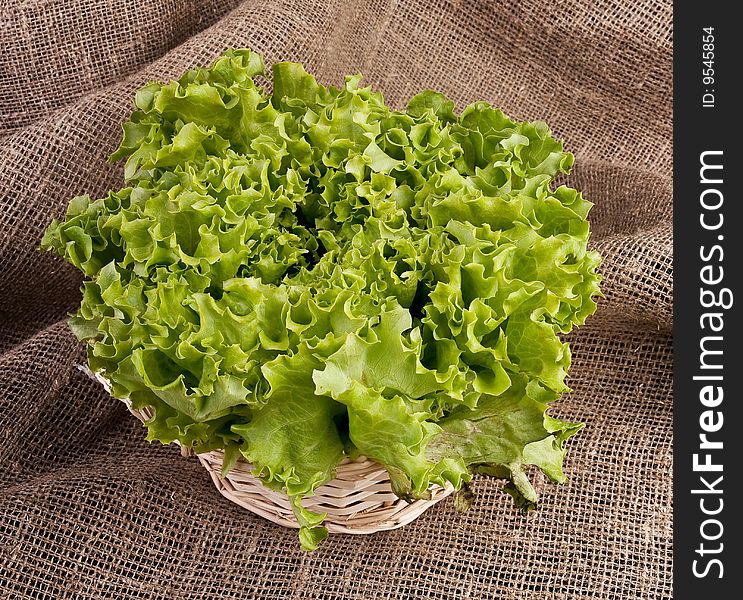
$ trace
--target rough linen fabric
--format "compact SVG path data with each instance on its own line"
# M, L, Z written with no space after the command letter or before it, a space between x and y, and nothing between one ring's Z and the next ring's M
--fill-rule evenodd
M502 598L550 600L639 598L665 600L672 596L672 405L671 2L664 0L453 2L313 0L176 2L172 0L67 2L35 0L5 3L2 13L0 76L0 599L182 598L424 599ZM569 182L594 202L592 245L603 253L604 296L589 323L570 338L574 358L569 380L572 391L553 407L554 415L588 425L570 444L564 486L536 481L543 500L538 512L522 516L496 482L476 480L477 503L462 516L446 500L403 529L366 536L333 535L312 555L299 551L295 530L281 529L222 498L197 460L182 458L177 448L145 443L141 424L75 367L83 353L64 322L79 303L80 274L57 258L36 252L42 232L53 216L61 217L71 196L86 192L99 196L122 185L122 169L105 161L120 141L120 124L131 111L133 90L151 79L170 79L193 65L205 65L228 47L249 47L274 60L299 60L325 84L338 84L345 73L359 72L397 108L423 87L444 91L461 107L475 99L486 99L517 119L545 119L577 158Z

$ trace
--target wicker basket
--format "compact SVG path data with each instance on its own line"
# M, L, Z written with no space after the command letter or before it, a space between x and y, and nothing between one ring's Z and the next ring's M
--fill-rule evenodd
M313 496L303 499L303 505L314 512L328 513L323 525L332 533L366 534L398 528L412 521L429 508L453 492L453 487L449 484L444 488L434 485L429 488L430 499L409 502L397 497L392 491L388 474L385 468L377 463L361 456L357 461L343 460L337 467L335 479L318 488ZM286 494L269 489L252 473L253 467L241 459L225 477L221 473L223 455L222 451L211 451L196 455L221 494L238 505L273 522L286 527L299 528ZM144 422L153 415L149 409L133 410L128 399L123 399L131 413ZM85 366L79 368L100 382L110 394L112 386L101 373L93 373ZM186 457L195 454L192 450L181 446L181 454Z

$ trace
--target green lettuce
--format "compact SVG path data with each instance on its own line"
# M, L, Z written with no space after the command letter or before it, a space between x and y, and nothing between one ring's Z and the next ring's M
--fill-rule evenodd
M287 492L299 522L302 547L313 550L326 534L322 516L305 509L301 500L331 478L343 457L365 455L387 467L396 493L406 499L425 498L432 483L466 490L474 472L508 479L507 489L521 507L533 507L538 498L526 474L532 464L560 483L565 441L582 427L547 415L548 406L565 392L571 352L560 338L594 312L599 291L599 255L587 249L589 202L573 189L551 185L557 174L569 172L574 158L541 122L516 122L485 102L475 102L456 115L453 103L440 93L424 90L401 111L389 109L380 94L360 85L360 76L347 77L342 88L322 86L297 63L273 64L273 93L258 84L267 75L262 57L248 50L231 50L207 68L192 69L176 82L148 84L136 93L135 108L111 161L125 159L125 187L102 198L74 197L63 221L53 220L42 240L42 249L55 251L86 274L80 310L69 320L72 329L87 345L89 367L110 379L113 395L155 412L147 423L148 439L184 444L198 452L224 448L230 464L243 455L266 485Z

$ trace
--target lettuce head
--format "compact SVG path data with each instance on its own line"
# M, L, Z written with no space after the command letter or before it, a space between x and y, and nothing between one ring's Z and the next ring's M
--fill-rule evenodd
M82 304L69 325L87 347L89 366L111 380L113 395L155 412L147 423L148 439L188 446L199 452L223 448L228 465L243 456L267 486L287 492L299 522L302 547L313 550L326 534L323 517L304 508L301 500L331 478L343 457L367 456L388 468L395 493L406 499L424 498L433 483L463 489L476 472L509 480L506 487L521 507L533 507L538 499L526 473L538 467L555 482L563 481L564 443L582 427L547 415L547 408L564 393L571 352L560 337L593 313L599 291L598 254L587 249L589 203L573 188L551 185L556 175L569 172L574 160L543 122L516 122L486 102L475 102L457 114L453 103L440 93L424 90L401 111L387 107L381 94L361 85L361 76L348 76L341 88L321 86L300 64L285 62L272 65L272 92L264 85L269 77L261 55L244 49L228 51L208 68L197 68L169 84L151 83L136 92L134 111L112 160L125 159L125 187L96 200L84 195L71 200L64 220L51 222L41 246L57 253L83 272Z

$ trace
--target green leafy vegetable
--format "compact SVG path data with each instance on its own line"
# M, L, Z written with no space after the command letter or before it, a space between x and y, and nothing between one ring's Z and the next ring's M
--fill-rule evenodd
M477 471L510 480L507 489L521 506L532 506L537 498L525 472L533 464L555 481L563 481L564 442L581 428L546 415L548 405L565 392L571 353L559 337L592 315L599 290L599 255L587 249L589 203L574 189L550 186L556 174L568 172L574 159L543 123L515 122L487 103L475 102L456 116L453 103L438 92L421 92L401 112L387 108L380 94L360 86L360 76L347 77L342 88L323 87L297 63L274 64L272 95L253 79L266 74L262 58L249 50L235 50L169 84L151 83L137 92L134 111L112 160L125 159L126 187L97 200L84 196L72 199L64 221L51 223L41 246L62 256L86 274L81 308L69 323L79 338L87 342L89 366L111 380L114 395L155 410L147 425L148 439L181 443L200 451L223 447L232 463L241 453L268 486L287 491L301 526L301 545L312 550L324 537L323 516L304 509L301 500L330 479L343 456L363 454L388 467L396 494L406 498L425 498L430 485L450 483L463 491L461 504L470 503L468 482Z

